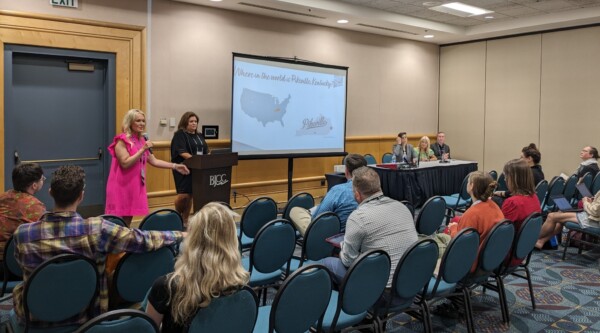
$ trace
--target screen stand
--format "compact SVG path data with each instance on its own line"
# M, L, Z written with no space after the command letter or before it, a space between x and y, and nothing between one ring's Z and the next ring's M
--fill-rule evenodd
M293 177L293 159L294 158L290 157L288 159L288 202L291 197L292 197Z

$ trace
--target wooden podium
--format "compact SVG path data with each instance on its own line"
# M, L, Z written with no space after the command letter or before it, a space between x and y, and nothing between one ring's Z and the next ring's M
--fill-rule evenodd
M226 154L204 155L195 155L183 162L190 169L192 177L193 203L193 211L194 213L201 209L204 205L212 201L220 201L229 203L231 186L231 174L232 166L238 164L238 153L228 153Z

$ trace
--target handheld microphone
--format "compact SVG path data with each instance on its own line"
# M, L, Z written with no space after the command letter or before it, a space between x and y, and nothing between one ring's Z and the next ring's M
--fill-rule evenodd
M405 154L403 157L403 162L409 165L411 164L408 160Z
M148 135L147 133L143 133L143 136L146 141L149 141ZM153 155L153 150L152 148L148 148L148 149L151 155L152 153Z

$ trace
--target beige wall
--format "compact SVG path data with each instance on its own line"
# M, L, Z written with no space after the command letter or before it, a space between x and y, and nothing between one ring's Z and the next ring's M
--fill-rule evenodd
M440 53L440 128L459 137L458 143L453 135L446 135L454 151L461 152L461 158L480 160L480 169L489 170L493 169L500 170L505 162L520 155L521 148L532 142L537 143L542 153L542 164L547 180L563 172L571 175L580 161L577 154L584 145L599 145L597 131L600 120L600 79L600 39L600 28L595 27L458 45L442 47Z

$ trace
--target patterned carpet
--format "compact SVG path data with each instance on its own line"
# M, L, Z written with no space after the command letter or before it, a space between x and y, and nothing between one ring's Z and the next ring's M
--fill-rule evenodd
M534 252L530 264L537 309L532 311L526 280L509 277L505 282L510 314L510 325L503 324L496 292L482 293L482 289L478 289L473 300L475 327L477 332L520 332L524 333L543 332L600 332L600 251L585 252L581 255L576 255L576 248L570 248L565 261L561 260L563 247L556 251L549 250L540 252ZM398 333L403 332L424 332L421 323L406 315L398 315L387 326L388 332ZM467 332L464 319L456 320L433 315L434 332Z
M562 248L558 251L534 252L530 265L537 307L536 311L532 310L526 281L512 277L505 280L511 318L510 325L503 325L496 292L489 291L484 295L481 289L477 289L473 302L475 326L477 332L520 332L524 333L543 332L600 332L600 251L591 251L576 256L576 248L570 248L565 261L561 260ZM392 333L409 332L424 332L420 322L406 315L399 315L388 322L387 331ZM467 332L463 318L456 320L433 315L434 332ZM12 300L8 299L0 302L0 323L4 324L8 319L8 314L12 307Z

